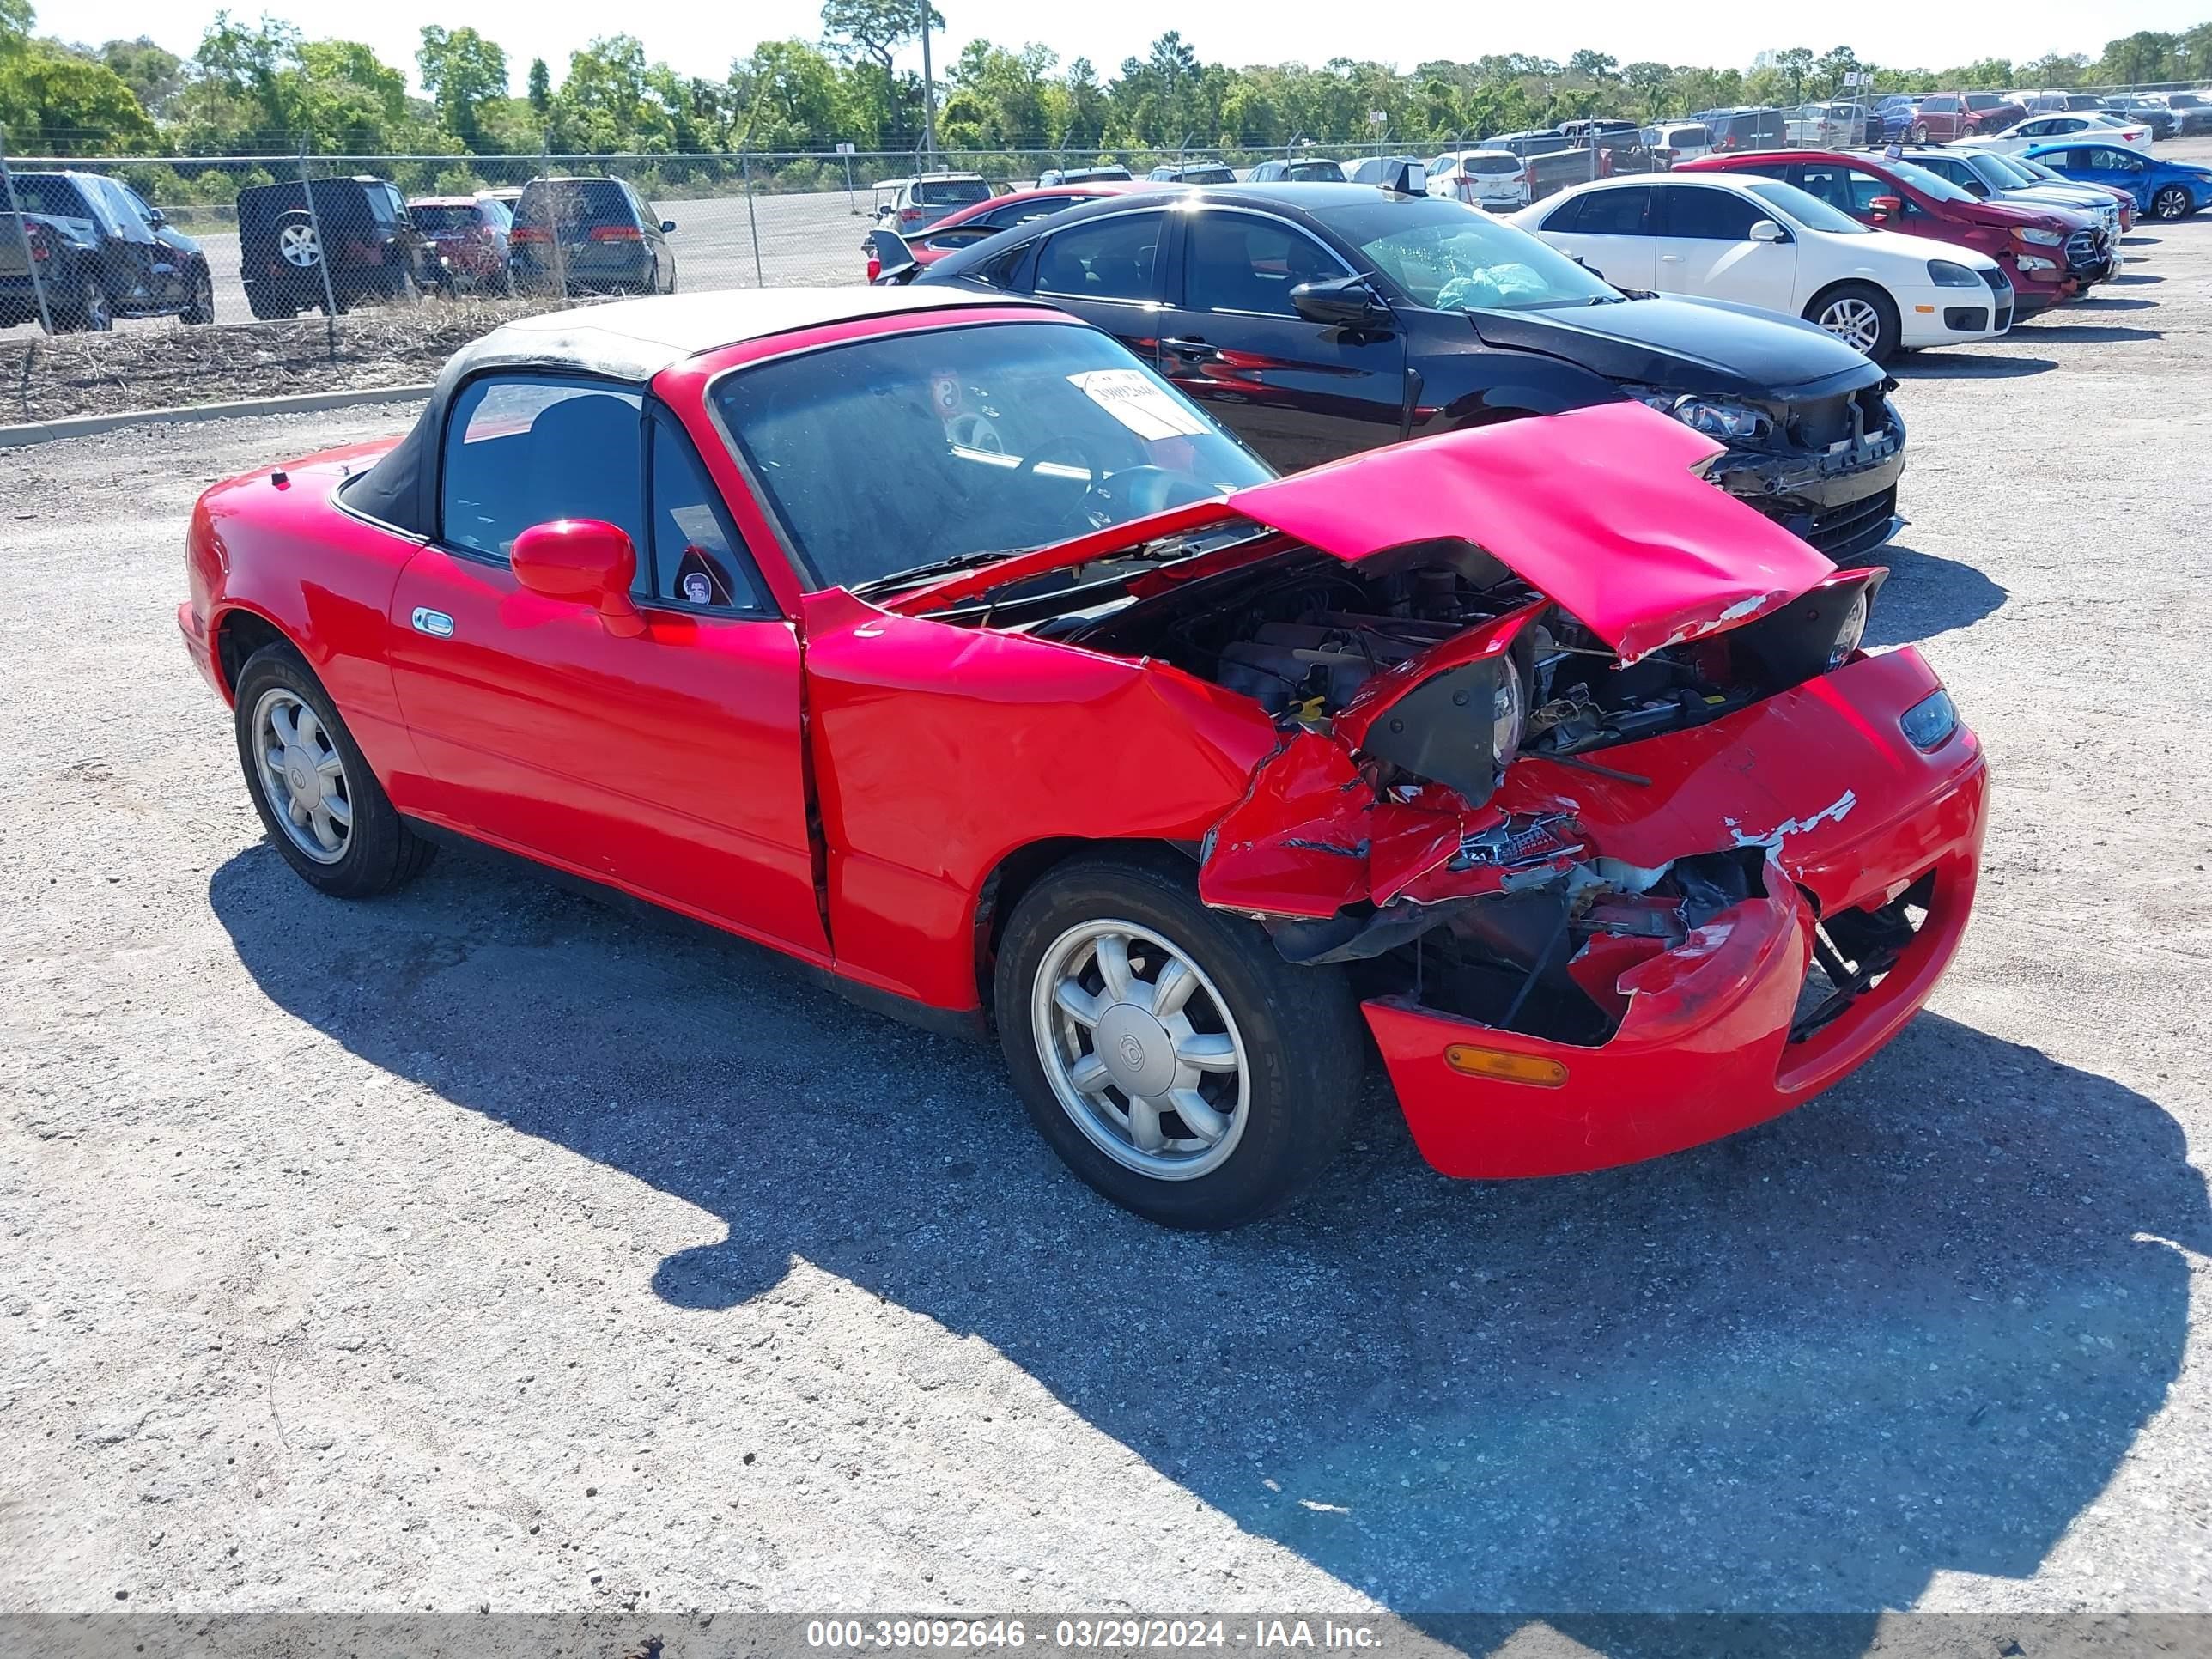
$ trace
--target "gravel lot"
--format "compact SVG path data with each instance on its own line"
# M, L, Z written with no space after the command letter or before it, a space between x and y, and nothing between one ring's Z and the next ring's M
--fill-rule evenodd
M991 1053L906 1031L810 988L763 958L605 909L478 859L450 856L398 900L354 908L314 896L259 840L222 709L190 671L173 625L190 501L224 473L397 424L394 410L146 430L12 453L0 478L10 534L0 752L0 1547L9 1609L468 1611L897 1608L1504 1610L1614 1654L1646 1651L1591 1615L1653 1609L1838 1613L1818 1650L1860 1652L1884 1610L2212 1612L2212 1209L2208 1209L2212 702L2202 654L2212 626L2212 221L2135 236L2121 283L1977 354L1931 354L1903 370L1913 461L1876 635L1923 643L1987 744L1997 785L1980 914L1934 1006L1859 1075L1775 1125L1644 1168L1539 1183L1450 1183L1425 1170L1384 1098L1324 1188L1289 1217L1221 1239L1168 1235L1110 1208L1065 1175L1030 1132Z

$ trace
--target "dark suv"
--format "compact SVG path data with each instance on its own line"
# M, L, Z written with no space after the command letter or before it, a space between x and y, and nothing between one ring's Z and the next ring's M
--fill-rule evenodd
M325 309L325 265L327 260L330 296L340 313L366 301L414 301L425 286L425 242L398 189L386 180L363 176L314 179L312 201L298 180L242 190L237 201L241 277L253 317L262 320L289 319L305 310Z
M609 294L674 293L678 265L666 236L676 230L624 180L608 178L534 178L525 187L516 204L508 244L514 284L526 293Z
M84 172L27 172L12 175L23 219L22 234L18 234L4 197L0 197L0 328L39 319L38 293L24 255L26 241L56 331L106 331L118 317L175 315L190 324L210 324L214 319L212 282L206 258L197 243L170 228L164 215L117 180Z

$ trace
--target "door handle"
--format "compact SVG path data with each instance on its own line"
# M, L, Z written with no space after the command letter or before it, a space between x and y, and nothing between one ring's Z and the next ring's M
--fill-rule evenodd
M1662 263L1679 264L1683 263L1683 256L1662 254L1660 258Z
M1159 343L1164 352L1194 362L1218 361L1221 355L1219 350L1201 339L1192 337L1163 338Z
M411 625L416 631L437 639L451 639L454 632L453 618L447 613L425 607L415 607L411 616Z

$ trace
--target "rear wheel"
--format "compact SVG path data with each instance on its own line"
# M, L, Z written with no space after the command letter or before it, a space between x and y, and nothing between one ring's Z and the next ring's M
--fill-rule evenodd
M1820 293L1808 307L1803 316L1877 362L1885 362L1897 353L1900 331L1899 316L1893 301L1881 289L1866 283L1844 283Z
M369 897L402 885L428 867L435 847L410 832L379 784L326 692L300 655L289 645L271 644L253 653L240 672L234 690L237 743L247 787L272 844L301 878L324 892L346 898Z
M1187 868L1136 854L1071 861L1046 874L1014 907L1000 945L994 988L1002 1049L1033 1122L1073 1171L1112 1200L1163 1224L1203 1231L1231 1227L1278 1209L1310 1182L1337 1152L1358 1097L1365 1054L1359 1018L1341 972L1286 964L1256 924L1209 909L1197 900Z
M1924 147L1929 143L1930 140L1929 130L1925 123L1916 123L1912 127L1911 132L1911 142L1917 145Z
M2189 191L2182 186L2170 185L2159 190L2154 197L2151 210L2153 216L2166 221L2177 221L2187 216L2193 210Z
M211 272L204 265L195 273L191 300L180 315L181 321L187 325L210 325L215 321L215 305L212 286Z

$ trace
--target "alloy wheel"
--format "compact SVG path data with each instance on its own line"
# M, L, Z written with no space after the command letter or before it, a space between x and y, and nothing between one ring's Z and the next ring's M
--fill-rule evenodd
M2186 216L2190 210L2190 200L2187 191L2179 186L2169 186L2158 191L2154 199L2153 210L2156 216L2163 220L2178 220Z
M1824 307L1817 319L1819 325L1863 354L1871 356L1880 341L1882 321L1875 307L1865 298L1845 295Z
M285 226L280 230L277 240L280 254L288 264L301 269L312 269L320 262L321 255L319 240L313 224L296 223Z
M290 690L273 686L255 704L252 727L253 750L258 783L280 827L299 851L319 864L335 865L344 858L350 842L353 821L352 793L342 758L327 728L309 705Z
M1127 921L1101 919L1069 928L1044 952L1033 982L1031 1022L1045 1075L1060 1103L1083 1134L1117 1163L1149 1177L1174 1181L1194 1179L1218 1168L1234 1152L1249 1117L1249 1070L1241 1035L1220 990L1192 958L1161 935Z

